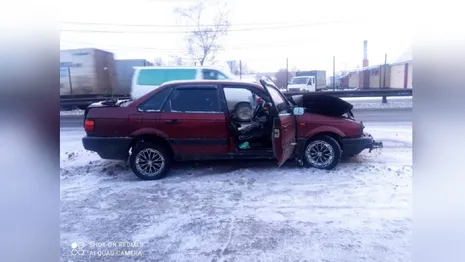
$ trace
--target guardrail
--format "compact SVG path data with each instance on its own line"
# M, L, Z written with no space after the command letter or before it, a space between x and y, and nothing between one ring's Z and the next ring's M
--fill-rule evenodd
M373 89L368 90L364 90L346 91L327 91L313 92L311 93L326 94L331 95L339 97L387 97L412 96L412 89L379 89L377 90ZM310 92L285 92L285 94L294 95L308 94Z
M387 97L393 97L412 96L412 89L381 89L377 90L373 89L368 90L344 91L331 91L311 92L317 94L325 94L340 97L346 97L344 98L353 97L378 97L382 98L382 103L387 103ZM131 97L128 95L117 95L109 96L99 95L95 96L95 95L76 95L72 97L70 96L60 96L60 106L65 107L73 107L84 108L93 103L113 98L120 99L128 99ZM300 95L307 94L310 92L282 92L286 95Z

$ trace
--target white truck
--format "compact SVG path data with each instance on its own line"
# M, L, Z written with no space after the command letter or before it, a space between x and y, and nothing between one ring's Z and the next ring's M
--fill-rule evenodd
M315 77L313 76L295 76L297 77L293 77L288 85L288 91L291 92L312 92L316 91L315 82Z
M326 71L322 70L314 70L310 71L297 71L294 78L293 77L288 85L288 92L311 92L320 91L326 88Z

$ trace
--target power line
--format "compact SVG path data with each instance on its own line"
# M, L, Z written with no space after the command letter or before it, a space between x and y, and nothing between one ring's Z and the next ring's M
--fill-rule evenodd
M103 46L109 49L124 49L128 50L133 49L137 50L138 49L142 50L163 51L182 52L187 50L187 48L182 49L182 48L177 49L165 48L159 48L143 46L125 46L102 44L98 44L86 42L63 41L71 45L94 46ZM308 44L304 42L300 42L298 43L283 44L265 45L259 45L239 46L223 47L218 50L237 50L252 49L275 48L293 46L305 46Z
M92 25L97 26L103 26L126 27L170 27L177 28L196 27L196 25L190 25L168 24L120 24L112 23L90 22L78 22L66 21L62 21L61 24L79 25L92 26ZM234 26L253 26L268 25L268 26L272 25L276 26L277 25L282 25L287 23L283 21L279 22L275 22L259 23L252 23L234 24ZM202 24L199 26L206 27L204 26L212 27L221 26L221 24Z
M72 29L61 29L60 32L68 32L91 33L116 33L145 34L185 34L193 32L191 31L136 31L114 30L94 30ZM335 24L344 22L346 21L333 21L331 22L325 22L305 24L295 25L282 26L266 27L247 28L237 29L233 29L227 30L230 32L240 32L251 31L272 30L287 29L304 27L308 27L320 25Z

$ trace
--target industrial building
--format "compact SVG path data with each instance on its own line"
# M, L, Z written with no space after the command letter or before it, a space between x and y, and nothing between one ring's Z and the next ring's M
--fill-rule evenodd
M412 83L413 78L412 51L411 47L405 51L394 63L390 64L391 73L390 78L391 84L390 82L390 87L395 88L412 88L413 84Z
M112 94L116 88L115 63L113 53L102 50L91 48L86 48L84 49L60 50L60 95L80 95L84 94L88 95L95 94Z
M413 73L412 58L412 49L411 47L398 59L394 63L388 64L369 66L366 52L367 44L365 40L364 45L364 56L363 63L364 67L347 73L346 75L341 77L341 84L343 87L354 88L412 88L412 77Z

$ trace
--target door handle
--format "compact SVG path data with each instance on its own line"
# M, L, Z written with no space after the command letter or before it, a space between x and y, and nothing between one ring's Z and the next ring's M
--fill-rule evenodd
M181 123L177 120L179 119L173 119L169 120L165 120L165 123L170 124L177 124Z

